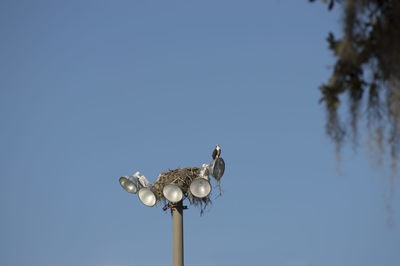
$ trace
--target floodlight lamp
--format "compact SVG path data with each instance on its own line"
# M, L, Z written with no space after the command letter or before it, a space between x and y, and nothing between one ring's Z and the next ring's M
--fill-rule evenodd
M138 195L138 196L141 202L145 205L151 207L155 205L156 203L156 197L154 193L148 188L147 187L143 187L139 190Z
M181 189L178 185L174 184L168 184L164 186L163 190L163 194L166 199L170 202L172 203L176 203L182 200L183 196L183 193Z
M134 176L121 176L119 180L121 186L128 192L134 194L137 192L138 188L138 179Z
M194 179L190 186L190 190L193 195L198 198L203 198L209 195L211 191L211 186L208 180L209 179L201 178L202 177Z
M218 158L217 158L210 163L210 167L209 171L214 178L218 181L223 175L224 174L225 166L224 160L220 157Z

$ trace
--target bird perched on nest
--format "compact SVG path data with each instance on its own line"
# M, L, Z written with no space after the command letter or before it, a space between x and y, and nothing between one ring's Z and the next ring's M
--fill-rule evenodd
M219 157L221 153L221 149L219 145L217 144L215 149L214 150L212 154L212 157L215 161L215 159L219 158Z

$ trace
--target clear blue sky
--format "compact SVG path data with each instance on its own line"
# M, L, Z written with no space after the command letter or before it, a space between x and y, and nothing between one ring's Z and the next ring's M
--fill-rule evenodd
M387 186L379 171L370 166L363 147L355 154L350 147L345 149L339 172L336 167L334 149L324 132L324 109L318 102L320 95L317 88L328 78L333 59L325 41L328 31L338 31L339 12L329 12L323 4L309 4L307 0L241 1L4 1L0 1L0 211L0 266L133 266L172 265L172 219L159 208L146 207L119 186L119 176L141 171L152 183L161 172L178 167L197 166L209 162L212 150L219 142L227 167L222 183L224 194L215 200L212 208L201 217L197 208L189 208L184 214L185 264L189 266L232 266L255 265L298 266L398 266L400 259L400 192L393 198L395 228L390 229L386 223L385 197Z

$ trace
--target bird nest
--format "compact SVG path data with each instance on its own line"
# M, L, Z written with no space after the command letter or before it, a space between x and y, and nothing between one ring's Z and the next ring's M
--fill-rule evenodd
M194 179L200 177L200 168L196 167L188 167L186 168L180 168L161 173L157 179L150 187L157 199L157 202L162 202L163 204L167 204L167 200L163 197L163 189L165 185L173 183L177 185L181 188L184 195L189 201L191 205L201 208L201 214L203 214L205 210L208 205L212 204L210 197L211 193L209 196L202 198L198 198L193 195L189 189L190 185Z

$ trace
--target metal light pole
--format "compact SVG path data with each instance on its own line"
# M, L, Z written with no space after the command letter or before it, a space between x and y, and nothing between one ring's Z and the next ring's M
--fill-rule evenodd
M155 182L150 185L146 177L137 172L132 175L120 177L119 181L121 186L128 192L132 194L138 194L139 200L145 205L150 207L154 206L158 202L168 202L163 209L165 211L170 208L173 218L173 266L184 266L183 243L183 210L188 208L183 205L183 200L188 199L191 205L198 206L202 208L201 214L207 204L211 202L209 195L211 192L210 175L215 179L220 187L220 179L224 173L225 167L224 161L220 156L221 150L218 144L212 155L213 159L209 164L203 164L201 168L197 167L180 168L161 173Z
M172 208L173 222L173 266L184 266L183 245L183 209L182 201L180 201Z

